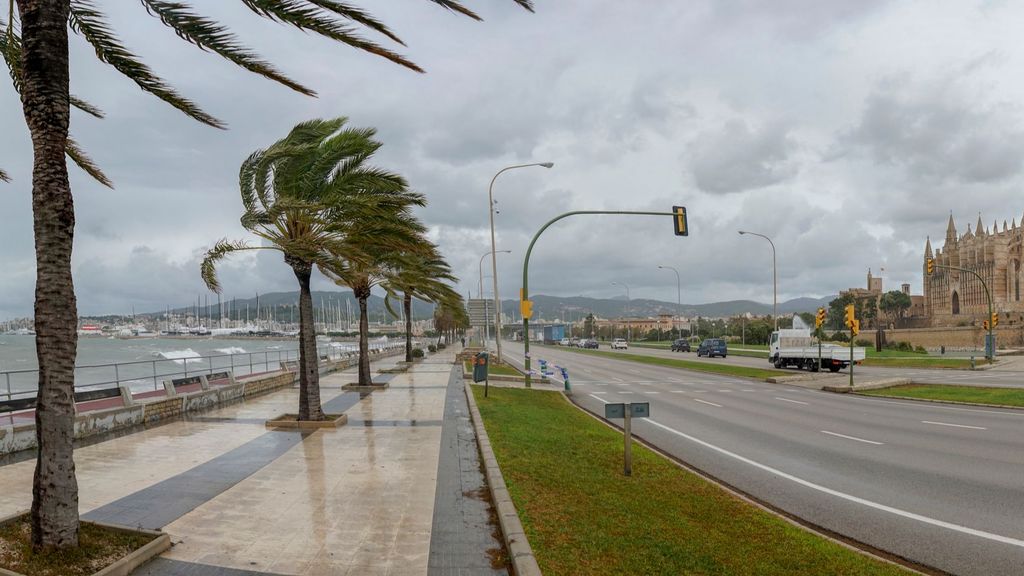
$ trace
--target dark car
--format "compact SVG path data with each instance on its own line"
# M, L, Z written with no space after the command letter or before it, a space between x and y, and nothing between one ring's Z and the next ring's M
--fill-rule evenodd
M712 338L710 339L705 339L700 345L697 352L697 356L704 356L709 357L720 356L723 358L727 357L727 346L724 339L716 338Z
M691 346L689 340L685 339L677 339L672 342L671 347L671 351L676 352L691 352Z
M599 348L598 341L593 339L589 339L584 342L583 347L587 349L597 349Z

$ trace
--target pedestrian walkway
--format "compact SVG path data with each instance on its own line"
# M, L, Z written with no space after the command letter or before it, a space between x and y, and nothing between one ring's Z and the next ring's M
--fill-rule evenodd
M442 352L389 379L389 388L370 392L344 392L341 387L355 379L352 370L324 376L320 382L325 411L348 414L348 424L338 429L307 431L268 430L263 423L270 417L295 410L298 403L297 389L288 389L77 449L75 454L80 488L80 509L86 519L158 529L170 534L174 546L158 559L136 571L139 576L202 575L426 575L437 553L450 561L437 563L452 570L436 574L481 573L477 568L489 568L488 549L498 546L487 527L487 506L473 491L483 484L463 477L465 467L476 465L467 453L463 410L448 393L451 382L461 390L461 381L452 378L453 354ZM29 508L34 460L0 466L0 515ZM488 537L477 535L456 549L449 523L455 514ZM442 439L451 437L454 430L456 455L442 449ZM475 487L454 495L452 485ZM394 363L384 359L378 369ZM460 563L470 568L459 573Z

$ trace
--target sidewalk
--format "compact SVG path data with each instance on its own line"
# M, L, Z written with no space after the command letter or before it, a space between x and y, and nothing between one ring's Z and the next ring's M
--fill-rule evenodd
M450 450L459 449L458 442L442 451L443 437L463 439L464 417L456 408L446 410L454 354L441 352L405 373L390 375L389 388L368 393L342 391L341 386L354 380L354 369L325 376L320 381L325 412L348 414L348 424L340 429L305 432L265 429L264 420L297 407L297 389L288 389L75 450L81 505L83 518L164 530L175 544L166 554L135 572L141 576L200 575L237 576L259 574L298 575L414 575L458 573L459 564L473 563L461 573L481 573L473 567L489 567L487 539L471 538L469 549L459 550L449 531L437 530L438 525L452 526L455 510L479 533L487 528L487 503L461 501L451 487L472 486L472 477L447 477L443 490L437 479L448 471L475 466L473 459L457 458L452 468ZM0 467L0 515L30 507L33 460ZM394 358L375 363L374 370L395 365ZM475 498L464 490L462 500Z

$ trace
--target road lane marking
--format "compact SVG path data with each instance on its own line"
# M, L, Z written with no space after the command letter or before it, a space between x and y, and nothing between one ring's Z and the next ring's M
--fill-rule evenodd
M611 380L615 382L620 383L624 382L624 381L618 378L612 377Z
M622 391L618 393L624 395L629 395L634 394L634 392L628 391Z
M701 393L706 392L706 390L702 390L694 389L696 390L692 390L697 393Z
M684 393L687 391L681 390L672 390L671 393Z
M607 394L607 392L595 392L590 395L603 395Z
M809 405L809 403L801 401L793 400L785 398L779 397L775 397L776 401L777 400L798 404L805 405Z
M874 445L884 445L884 443L875 441L868 440L851 436L846 435L824 430L822 430L821 433L834 436Z
M747 392L755 392L758 390L754 389L743 389L740 391Z
M649 423L709 449L782 478L823 493L885 512L924 523L962 533L998 542L1024 548L1024 540L1017 539L975 529L925 516L882 504L835 490L809 481L739 455L674 429L651 419L643 419Z
M717 407L722 407L722 405L707 401L695 398L694 400L701 403Z
M721 389L717 391L720 392L732 392L732 390L730 389Z
M973 412L985 414L994 414L1018 416L1024 416L1024 411L1011 412L992 409L980 409L962 408L938 405L934 403L910 402L905 402L892 399L876 398L871 398L860 396L849 395L845 400L862 401L872 403L879 403L892 405L907 406L919 408L967 412Z
M659 394L659 392L655 391L646 391L648 392L644 392L644 394L650 395Z
M593 394L589 394L591 397L603 403L604 404L608 404L609 402Z
M947 423L932 421L921 421L922 423L929 424L946 426L951 427L963 428L981 430L988 430L984 427L975 426L963 425Z

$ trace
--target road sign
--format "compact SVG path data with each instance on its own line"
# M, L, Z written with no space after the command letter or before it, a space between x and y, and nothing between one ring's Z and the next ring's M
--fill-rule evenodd
M649 403L630 403L631 418L646 418L650 417L650 410Z
M673 211L674 233L678 236L688 236L688 231L687 212L685 207L679 206L673 206L672 213Z
M650 410L649 403L646 402L642 403L623 403L605 404L605 419L618 418L624 418L623 428L624 432L624 475L631 476L632 461L631 448L632 441L631 428L631 418L646 418L650 417Z
M625 403L615 403L613 404L605 404L605 419L620 418L624 418L625 414Z
M493 299L469 299L467 302L467 312L469 316L470 325L474 327L482 327L487 326L493 323L493 314L495 309L495 305Z
M530 300L520 300L520 312L522 317L527 319L532 317L533 307L533 302Z

